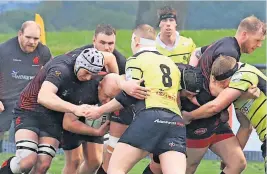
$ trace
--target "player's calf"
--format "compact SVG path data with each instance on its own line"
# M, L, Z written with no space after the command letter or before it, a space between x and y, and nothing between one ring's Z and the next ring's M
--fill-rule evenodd
M17 152L16 150L16 156L10 158L2 164L2 166L0 170L0 174L9 174L26 173L30 171L35 164L37 159L37 149L38 151L37 143L31 140L21 140L17 142L16 143Z
M106 173L108 166L109 161L112 154L115 148L115 147L119 140L119 138L111 135L109 136L109 140L108 140L106 149L107 149L105 153L104 154L104 160L103 164L102 164L97 172L97 174L106 174Z

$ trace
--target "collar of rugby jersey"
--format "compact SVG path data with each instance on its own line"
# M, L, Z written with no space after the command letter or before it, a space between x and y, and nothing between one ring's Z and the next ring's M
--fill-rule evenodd
M178 31L176 31L176 37L174 46L170 47L164 44L160 39L160 34L159 32L156 38L156 41L159 45L165 49L169 50L170 51L174 49L174 47L175 49L178 44L179 40L179 38L180 36Z
M155 46L144 46L140 48L137 52L138 53L142 51L158 51Z

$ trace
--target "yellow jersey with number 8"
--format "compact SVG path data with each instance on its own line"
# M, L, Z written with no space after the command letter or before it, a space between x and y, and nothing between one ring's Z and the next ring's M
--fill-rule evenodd
M152 108L162 108L167 109L181 116L181 113L178 107L177 102L177 95L180 88L180 81L181 75L179 70L173 61L167 57L162 55L156 51L142 51L129 58L126 63L126 80L133 79L139 80L140 79L144 79L144 86L149 88L151 90L148 97L145 100L145 109Z

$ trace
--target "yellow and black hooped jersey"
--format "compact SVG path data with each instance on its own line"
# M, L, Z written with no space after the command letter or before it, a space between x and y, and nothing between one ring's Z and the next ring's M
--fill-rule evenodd
M126 80L133 79L144 79L144 86L150 88L150 95L146 98L144 103L146 109L151 108L162 108L167 109L181 116L181 113L178 107L177 102L177 94L180 87L180 82L181 74L179 70L173 61L167 57L162 55L156 51L142 51L127 59L126 65Z
M250 86L255 85L259 88L261 92L259 97L256 99L250 99L246 100L242 99L237 99L234 103L235 108L240 110L243 114L245 114L250 121L259 136L260 140L263 141L266 139L266 123L267 105L266 98L267 100L266 93L266 87L267 77L259 70L255 67L251 65L247 64L242 64L238 71L232 76L229 86L231 88L237 89L243 91L247 91Z
M157 50L162 54L171 58L175 63L179 63L188 64L192 53L196 48L196 46L192 39L181 36L177 37L178 41L175 41L178 43L173 47L175 48L169 49L162 45L164 44L158 39L157 38L156 46Z

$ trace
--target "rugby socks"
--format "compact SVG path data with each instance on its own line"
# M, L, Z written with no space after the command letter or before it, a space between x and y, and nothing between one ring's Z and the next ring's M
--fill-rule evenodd
M153 173L150 168L150 167L149 163L148 165L145 169L142 174L153 174Z
M13 174L13 173L10 168L10 163L11 159L15 156L11 157L7 160L5 161L4 161L0 169L0 174Z
M104 170L102 166L103 165L101 165L97 172L97 174L107 174Z

